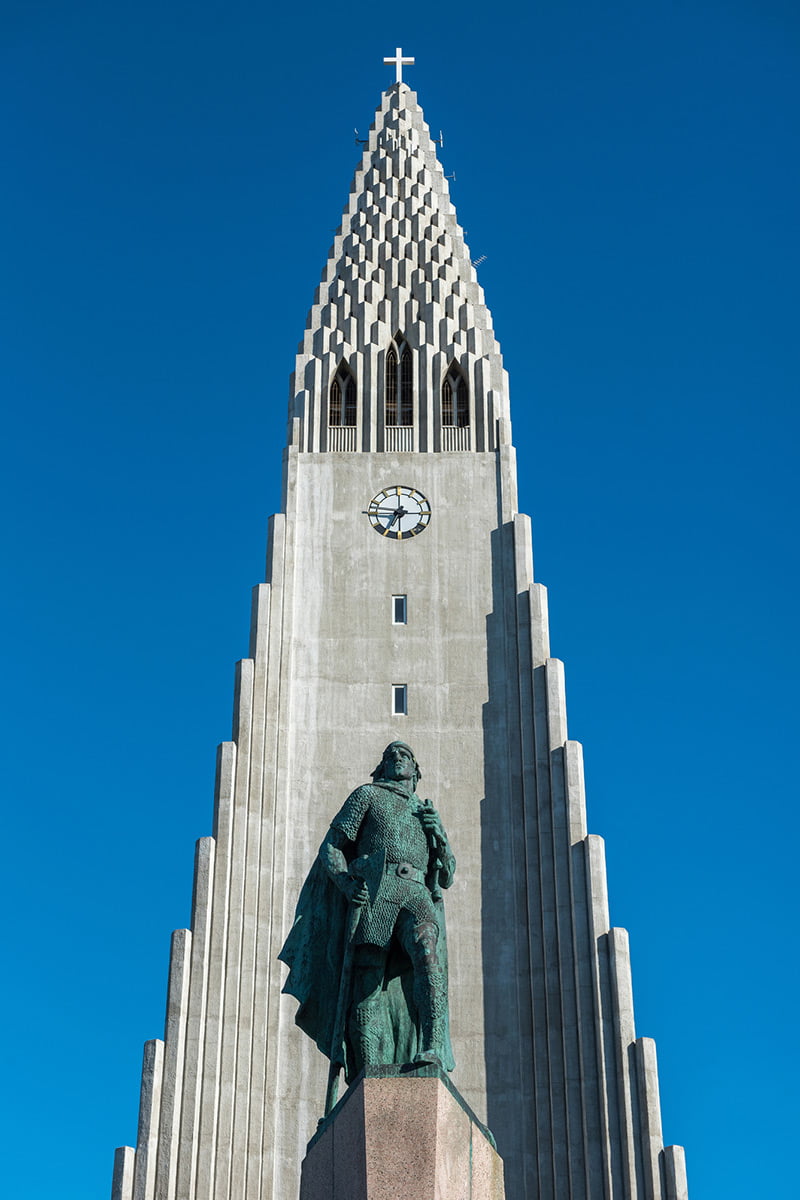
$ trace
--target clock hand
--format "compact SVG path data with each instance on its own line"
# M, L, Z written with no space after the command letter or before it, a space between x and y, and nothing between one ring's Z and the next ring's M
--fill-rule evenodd
M425 497L409 488L402 489L398 487L391 490L388 496L385 490L372 501L368 510L362 510L363 514L369 516L372 524L377 532L399 538L413 535L422 531L430 521L430 506ZM389 507L391 501L396 507Z
M395 521L401 519L410 514L401 504L397 509L382 508L378 508L371 510L362 510L362 514L371 516L375 515L379 516L383 516L391 514L391 519L385 528L391 528Z

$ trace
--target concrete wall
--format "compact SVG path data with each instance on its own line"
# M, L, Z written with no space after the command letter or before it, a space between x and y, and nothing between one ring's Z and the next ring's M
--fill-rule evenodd
M387 741L400 736L415 748L425 776L419 790L439 806L459 862L456 882L447 895L456 1086L497 1137L510 1196L554 1200L562 1195L677 1200L684 1186L679 1154L663 1156L653 1044L635 1037L626 935L608 927L602 842L586 835L580 748L567 739L562 667L548 656L545 593L531 578L529 522L522 516L499 520L511 507L500 492L514 465L508 454L305 454L291 451L288 469L286 513L273 519L267 583L256 590L252 653L238 670L234 741L221 749L215 836L199 844L193 929L174 936L166 1044L147 1043L137 1163L131 1179L134 1200L286 1198L297 1194L300 1164L323 1104L326 1062L293 1022L296 1001L279 993L286 972L275 957L290 926L297 895L330 820L351 788L368 777ZM431 525L416 538L396 541L378 536L363 513L373 495L393 482L414 486L430 499ZM409 715L391 716L391 684L409 684ZM408 596L408 625L392 625L391 596Z

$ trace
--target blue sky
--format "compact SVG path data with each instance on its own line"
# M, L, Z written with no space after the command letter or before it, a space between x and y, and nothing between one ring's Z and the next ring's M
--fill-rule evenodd
M7 982L0 997L8 1107L2 1114L8 1195L44 1200L108 1196L113 1148L135 1138L141 1043L162 1031L169 933L188 922L194 839L210 832L215 744L229 735L234 661L246 653L251 586L262 578L267 515L279 508L280 459L292 360L358 157L352 129L366 130L391 73L381 62L399 43L418 59L407 75L444 147L441 155L480 275L509 369L522 510L533 516L536 576L550 588L552 650L566 662L570 734L585 744L590 830L606 837L612 920L630 930L638 1032L657 1038L665 1139L686 1145L692 1200L748 1200L796 1190L797 964L795 731L797 716L798 152L800 9L788 0L623 0L447 6L411 2L386 13L360 1L343 8L310 3L279 14L254 3L5 2L0 17L3 260L0 321L5 427L6 835Z

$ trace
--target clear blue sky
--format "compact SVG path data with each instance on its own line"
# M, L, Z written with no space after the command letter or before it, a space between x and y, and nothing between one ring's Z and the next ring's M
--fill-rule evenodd
M549 586L553 651L566 662L571 735L585 743L590 830L606 837L613 922L630 930L638 1031L658 1040L665 1139L686 1145L692 1200L750 1200L795 1194L798 1111L796 870L798 281L800 11L795 0L557 0L528 4L295 5L5 0L0 44L3 265L0 322L4 416L6 708L5 904L8 978L2 991L7 1195L32 1200L107 1198L114 1146L135 1139L141 1043L162 1031L169 933L188 922L194 839L210 832L215 744L229 735L234 660L246 653L251 585L262 579L266 520L279 506L280 457L292 360L358 156L352 129L366 130L391 72L380 61L400 43L418 62L408 74L434 131L444 130L443 163L473 252L510 372L523 510L533 515L537 577Z

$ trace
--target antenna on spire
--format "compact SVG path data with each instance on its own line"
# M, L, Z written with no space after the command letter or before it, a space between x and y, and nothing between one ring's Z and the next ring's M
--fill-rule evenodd
M444 143L443 137L443 133L440 129L440 131L438 139L433 138L434 144L436 144L441 148L439 149L443 149Z
M414 65L415 61L414 57L403 57L401 47L396 47L395 57L384 57L384 65L394 65L396 69L396 83L402 83L402 67L405 65Z
M456 181L456 175L455 170L452 174L446 175L443 177L448 180Z
M355 144L361 146L367 146L369 143L369 139L360 139L357 128L354 129L355 140Z
M481 255L476 259L471 261L471 265L476 268L482 264L487 259L487 255Z

